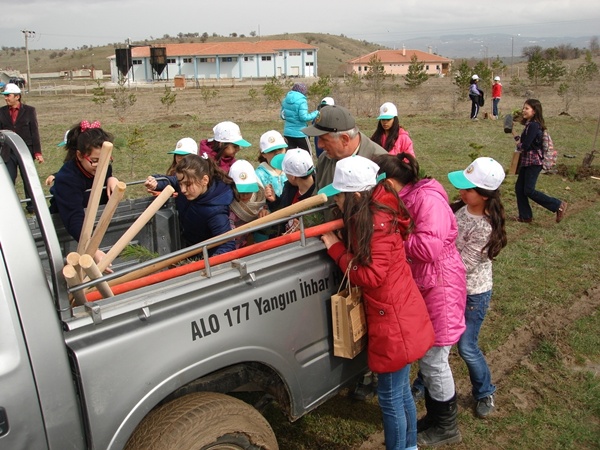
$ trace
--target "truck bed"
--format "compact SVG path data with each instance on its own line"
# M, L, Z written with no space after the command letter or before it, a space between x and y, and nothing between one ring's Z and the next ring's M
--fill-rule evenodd
M333 357L330 298L337 291L341 275L318 237L308 238L182 275L71 308L65 282L60 273L67 253L77 248L57 220L49 214L39 182L32 179L30 185L36 210L35 218L27 220L15 195L7 197L2 207L3 213L15 218L16 232L8 225L0 226L0 245L8 279L14 285L13 294L15 321L22 327L23 363L31 361L31 373L39 404L30 414L39 413L49 448L81 448L80 441L84 438L89 449L122 449L137 426L153 408L191 392L200 391L227 393L251 388L262 390L280 404L291 420L297 419L332 396L366 369L366 352L351 360ZM167 203L134 240L163 257L179 250L177 215L172 203ZM109 248L139 215L151 199L122 202L101 246ZM119 261L113 265L118 274L135 268L137 261ZM0 182L9 190L6 171L2 170ZM35 172L32 161L25 161L26 171ZM30 260L25 273L20 257Z

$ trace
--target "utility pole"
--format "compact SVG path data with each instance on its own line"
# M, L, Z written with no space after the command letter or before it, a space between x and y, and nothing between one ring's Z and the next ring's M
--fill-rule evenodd
M25 41L26 54L27 74L27 90L31 89L30 88L31 79L30 68L29 54L28 43L28 39L35 36L35 31L23 30L22 31L23 35L24 33Z
M511 77L513 74L514 54L514 36L511 36L511 73Z

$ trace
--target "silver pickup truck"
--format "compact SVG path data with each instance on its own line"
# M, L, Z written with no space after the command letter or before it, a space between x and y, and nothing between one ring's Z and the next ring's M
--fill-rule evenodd
M352 360L333 357L330 305L330 297L337 289L341 276L317 237L305 237L296 242L119 293L112 297L71 307L69 290L62 274L66 254L77 247L57 219L51 216L32 160L23 141L13 132L0 131L0 144L9 146L18 155L35 208L34 218L27 219L5 167L0 159L0 396L0 449L110 450L123 449L191 449L220 448L237 449L278 449L276 437L267 421L255 407L230 394L241 391L264 392L258 403L275 400L292 422L321 404L367 369L365 352ZM159 255L157 259L166 258L179 250L177 213L169 201L134 240ZM122 201L100 246L108 249L149 204L149 199ZM104 282L153 262L114 262L115 274L101 277ZM79 286L91 288L95 280Z

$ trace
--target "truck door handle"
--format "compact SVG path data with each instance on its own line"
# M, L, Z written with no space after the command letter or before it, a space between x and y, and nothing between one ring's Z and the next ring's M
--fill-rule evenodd
M1 407L0 408L0 437L3 436L8 433L9 429L9 425L7 416L5 408Z

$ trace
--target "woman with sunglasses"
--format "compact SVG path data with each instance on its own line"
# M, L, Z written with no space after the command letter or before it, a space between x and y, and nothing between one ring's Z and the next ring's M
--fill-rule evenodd
M99 122L82 121L70 129L67 134L65 148L67 152L63 166L56 174L54 184L49 191L53 196L50 201L50 213L58 213L67 231L75 240L79 241L85 215L84 210L87 206L97 168L102 146L105 141L112 142L113 137L102 129ZM105 189L101 194L100 204L105 204L118 183L118 179L112 176L112 167L109 165L104 182ZM99 249L93 257L97 263L105 254Z

